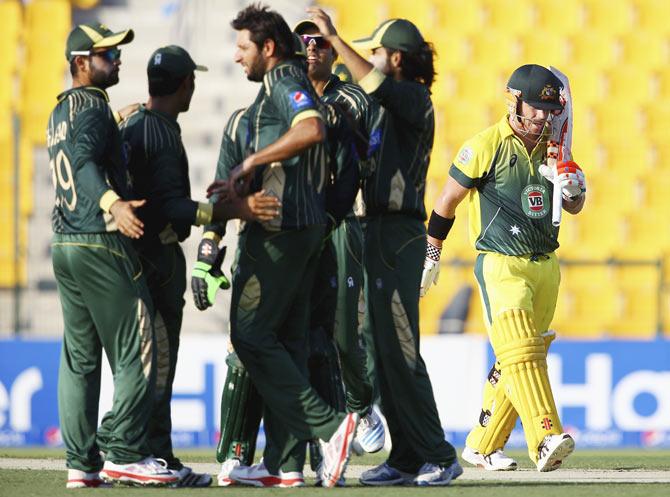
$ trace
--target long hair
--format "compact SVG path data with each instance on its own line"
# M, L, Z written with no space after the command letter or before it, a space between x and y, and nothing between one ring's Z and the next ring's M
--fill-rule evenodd
M266 40L270 39L274 41L278 58L285 59L293 56L293 36L289 27L281 15L274 11L269 10L269 7L261 4L252 4L239 12L236 17L231 23L232 27L237 31L246 29L250 31L250 38L260 50Z
M424 42L422 46L419 50L410 52L402 52L401 66L403 77L408 80L412 80L425 85L430 89L432 85L436 75L434 67L434 59L436 53L432 43Z

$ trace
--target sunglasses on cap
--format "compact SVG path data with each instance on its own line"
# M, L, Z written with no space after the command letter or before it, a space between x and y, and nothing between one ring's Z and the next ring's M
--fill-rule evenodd
M306 47L313 43L319 49L328 49L332 47L331 43L320 35L301 35L301 38Z
M110 63L112 63L120 59L121 55L121 49L115 48L111 48L106 50L98 52L93 52L89 50L85 51L71 51L70 54L74 56L76 55L91 56L98 56Z

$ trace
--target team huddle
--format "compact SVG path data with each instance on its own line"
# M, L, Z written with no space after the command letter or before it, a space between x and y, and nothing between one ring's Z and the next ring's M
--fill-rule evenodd
M547 351L556 334L549 328L556 304L560 276L556 254L559 227L551 220L554 208L576 214L584 206L586 186L582 169L573 161L550 162L552 124L567 108L565 85L550 69L534 64L521 65L510 77L506 92L508 112L499 122L466 141L454 159L442 193L429 217L423 200L435 127L430 88L435 78L433 49L410 20L390 18L367 37L351 44L372 53L367 60L340 38L327 13L315 6L292 30L278 13L256 4L241 10L231 24L237 35L234 59L259 89L256 99L232 113L224 129L216 171L202 203L191 198L187 155L177 116L187 111L195 89L195 72L208 70L175 45L158 48L147 61L149 99L112 112L105 89L119 82L120 46L133 41L133 30L113 32L100 23L78 25L68 36L65 53L73 79L72 88L61 94L47 126L48 147L55 191L52 255L65 326L58 389L61 430L66 449L69 489L122 484L207 487L213 478L183 465L172 449L171 401L187 287L187 263L179 243L190 237L192 225L204 227L189 280L194 303L203 312L215 304L218 290L232 291L227 375L221 401L221 433L216 452L219 486L303 487L307 453L319 487L343 486L351 452L378 452L390 438L388 460L360 475L362 485L446 486L463 473L454 447L445 439L426 366L419 351L419 300L437 281L442 246L454 222L456 206L468 197L470 233L477 255L475 271L485 311L485 324L497 359L485 383L482 408L461 455L466 462L490 471L516 470L518 464L502 451L518 418L522 421L530 458L541 472L556 470L574 449L574 440L562 430L547 373ZM115 377L113 406L97 424L103 351ZM241 221L232 272L223 267L226 223L233 218ZM262 420L266 439L262 460L254 465L257 434Z

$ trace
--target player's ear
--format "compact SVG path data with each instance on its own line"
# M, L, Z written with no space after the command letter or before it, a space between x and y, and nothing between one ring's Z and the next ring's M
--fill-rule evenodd
M397 50L393 52L392 52L389 59L390 63L393 68L397 68L401 67L402 60L403 54L401 51Z
M276 44L274 40L269 38L266 38L263 43L262 54L267 58L271 57L276 55Z

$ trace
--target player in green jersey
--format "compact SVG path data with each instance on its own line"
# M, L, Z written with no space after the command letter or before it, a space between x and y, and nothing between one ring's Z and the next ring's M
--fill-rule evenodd
M133 41L133 30L115 33L99 23L78 25L68 36L65 55L70 64L73 80L72 89L61 94L48 122L48 149L56 194L52 220L53 231L52 256L65 325L59 376L58 394L62 436L66 447L69 488L100 486L101 479L151 485L173 484L178 478L152 458L146 435L155 382L155 353L152 322L152 306L140 264L128 238L141 237L143 224L133 212L145 202L130 200L129 177L122 155L120 135L108 103L106 88L118 82L120 51L116 46ZM101 367L103 349L111 367L114 379L114 394L104 466L96 438Z
M358 42L359 47L373 50L368 62L339 37L328 15L320 8L307 8L312 20L319 28L320 32L334 47L354 78L368 95L385 110L386 119L382 134L378 163L373 174L363 182L363 192L366 210L365 227L365 269L367 276L367 304L375 345L382 409L388 423L393 448L387 462L362 474L360 482L370 485L392 485L410 482L416 485L446 485L462 473L453 447L445 440L427 371L419 350L419 334L418 303L422 264L425 254L424 199L426 175L433 141L434 117L430 88L434 77L432 49L412 23L401 18L383 22L370 38Z
M325 197L327 159L324 144L326 130L318 101L299 62L293 59L293 39L290 29L278 13L253 5L239 12L232 24L237 33L235 61L243 66L249 80L264 83L248 118L244 160L230 173L228 193L232 198L249 191L265 190L281 200L281 212L279 218L266 223L247 223L240 235L238 257L233 275L233 290L231 310L231 338L234 348L263 399L266 436L269 441L262 464L235 468L229 475L233 481L256 485L300 485L302 467L290 467L283 462L300 460L295 451L304 450L304 442L315 438L322 440L323 462L319 472L324 485L330 487L336 484L345 469L358 416L335 411L322 400L310 386L307 377L307 338L309 299L326 222Z
M181 463L172 451L170 402L172 397L172 386L176 369L186 284L185 260L179 243L189 236L191 226L219 222L238 217L248 220L271 220L277 212L278 204L276 198L256 195L228 203L221 202L214 204L198 202L191 199L188 162L181 138L181 131L177 119L180 113L188 111L195 88L195 71L206 71L206 67L195 64L187 51L178 46L170 45L156 50L149 59L147 70L150 96L147 103L120 124L121 134L135 195L146 200L146 204L137 211L144 224L145 235L135 243L143 266L155 310L155 328L157 355L156 398L148 429L149 443L154 456L165 460L169 468L180 477L179 486L208 486L211 482L210 474L197 474ZM219 286L228 287L228 280L221 274ZM218 267L205 269L216 271Z
M558 247L558 227L553 225L551 212L553 188L562 188L562 208L572 214L580 213L585 201L585 182L583 172L574 162L560 163L556 180L553 170L547 166L547 143L553 115L564 111L560 96L562 83L550 70L538 65L528 64L515 69L507 84L508 113L500 121L464 143L453 162L448 180L429 220L427 253L422 281L422 294L437 280L442 244L453 224L457 205L468 196L470 237L478 255L474 269L485 310L485 322L497 361L492 369L484 391L484 401L479 423L469 434L463 456L467 461L490 470L516 470L516 462L503 454L502 449L517 420L521 417L530 456L539 471L554 471L574 449L574 441L562 428L547 375L546 354L554 334L548 329L554 314L560 277L555 251Z
M311 333L319 333L319 329L327 330L329 336L335 338L346 392L346 405L348 410L362 415L354 443L367 452L376 452L384 446L385 432L381 419L372 406L373 388L367 373L365 352L361 349L359 331L359 302L362 298L363 276L363 236L360 222L352 209L343 221L327 238L319 265L319 275L314 295L319 295L322 305L313 305ZM357 85L341 81L332 71L337 54L330 43L320 35L318 27L311 20L303 20L295 26L294 31L300 35L306 49L309 79L322 102L340 105L352 116L359 157L358 165L362 177L367 177L375 167L383 123L383 110ZM328 398L329 394L320 392L323 398Z

